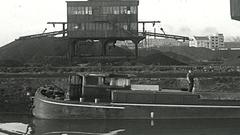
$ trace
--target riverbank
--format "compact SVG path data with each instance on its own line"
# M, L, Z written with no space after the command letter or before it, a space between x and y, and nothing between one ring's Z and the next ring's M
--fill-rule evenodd
M29 113L31 109L31 96L34 96L35 91L40 87L46 85L55 85L63 89L67 89L68 83L68 75L74 73L63 73L52 72L48 73L1 73L0 76L0 112ZM238 97L236 93L240 93L240 78L237 73L232 72L220 73L213 72L211 73L197 73L195 81L195 91L198 93L204 93L205 97L217 99L220 96L213 96L217 93L226 93L226 99L237 99ZM152 73L141 73L137 74L137 77L131 79L131 84L148 84L159 85L161 89L187 90L188 84L185 78L186 74L182 72L159 72L154 74Z

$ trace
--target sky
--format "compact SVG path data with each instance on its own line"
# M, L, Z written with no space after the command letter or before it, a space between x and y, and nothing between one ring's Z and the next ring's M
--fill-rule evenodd
M139 13L139 21L151 21L156 20L162 22L156 27L158 31L162 27L167 34L176 34L186 36L200 36L211 35L219 33L224 33L226 40L230 40L234 37L240 36L240 21L231 20L230 11L230 0L140 0ZM0 15L1 21L0 30L0 47L9 43L21 36L42 33L46 27L49 31L58 30L58 28L54 28L50 25L45 24L50 21L66 21L67 16L66 11L66 4L65 0L10 0L4 1L0 4ZM148 31L153 31L152 25L148 25Z

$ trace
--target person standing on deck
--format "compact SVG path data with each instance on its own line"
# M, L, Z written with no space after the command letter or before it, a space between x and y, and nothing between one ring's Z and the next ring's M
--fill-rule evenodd
M187 74L187 80L189 84L188 91L191 92L193 91L194 83L194 76L192 72L192 70L189 70Z

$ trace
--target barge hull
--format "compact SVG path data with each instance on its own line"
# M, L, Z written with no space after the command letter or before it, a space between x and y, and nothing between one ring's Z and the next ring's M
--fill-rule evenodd
M211 118L240 118L240 106L216 106L210 105L212 106L206 105L184 105L150 104L127 104L117 103L101 104L97 104L91 103L93 104L70 103L66 103L50 101L45 99L37 98L34 103L33 115L38 118L45 119L188 119Z

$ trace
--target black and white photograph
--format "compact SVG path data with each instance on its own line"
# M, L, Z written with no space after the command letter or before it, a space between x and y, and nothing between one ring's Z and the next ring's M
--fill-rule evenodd
M0 35L0 135L240 135L240 129L240 0L10 0L0 3L1 30Z

